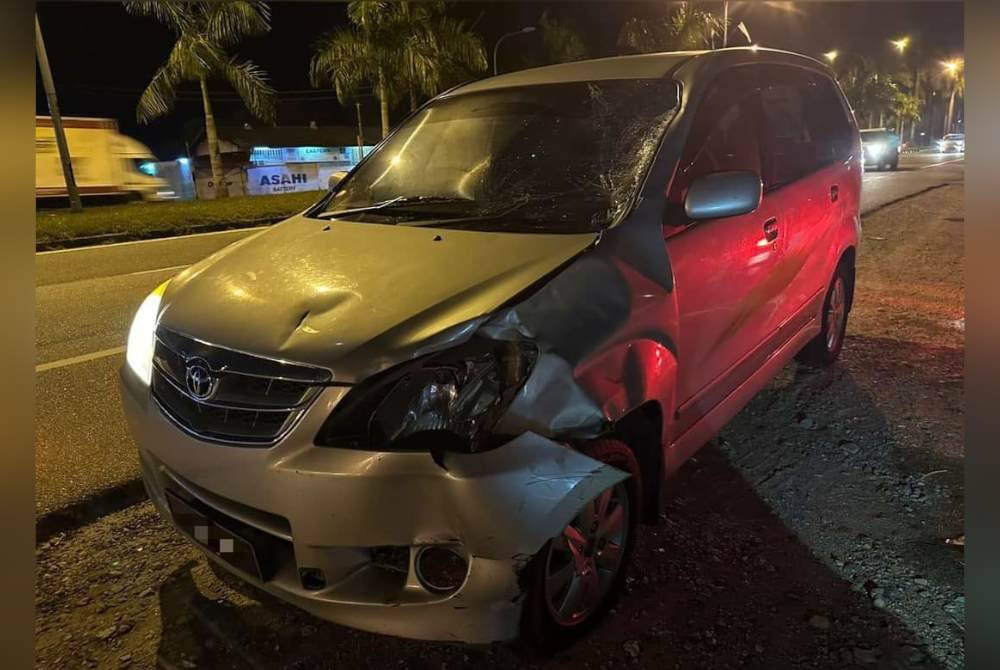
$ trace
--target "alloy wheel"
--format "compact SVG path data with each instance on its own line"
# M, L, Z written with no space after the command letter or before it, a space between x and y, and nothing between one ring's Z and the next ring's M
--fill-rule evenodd
M545 599L551 615L559 625L572 626L583 622L598 609L621 568L628 534L630 513L628 493L625 484L621 482L603 491L598 497L586 504L574 520L550 543L545 566Z
M839 343L842 334L846 312L846 289L842 277L836 276L831 292L826 317L826 345L828 351L835 351Z

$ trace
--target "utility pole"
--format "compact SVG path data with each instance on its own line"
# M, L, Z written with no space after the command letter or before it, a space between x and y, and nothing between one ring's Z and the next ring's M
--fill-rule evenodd
M53 81L41 30L36 12L35 17L36 47L37 58L57 145L72 212L82 212L82 204L75 180L68 146L65 136Z

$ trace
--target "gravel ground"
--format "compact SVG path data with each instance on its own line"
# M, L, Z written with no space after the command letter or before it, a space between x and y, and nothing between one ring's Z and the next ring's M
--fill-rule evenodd
M950 185L885 209L866 220L856 303L840 365L816 373L791 365L673 480L661 525L643 529L626 596L599 629L579 645L545 662L529 662L507 646L473 647L415 642L367 634L328 624L270 598L233 589L215 576L203 557L161 522L148 502L111 515L68 536L57 536L38 548L36 647L38 668L434 668L488 667L605 668L963 668L963 550L945 541L963 533L963 369L962 188Z

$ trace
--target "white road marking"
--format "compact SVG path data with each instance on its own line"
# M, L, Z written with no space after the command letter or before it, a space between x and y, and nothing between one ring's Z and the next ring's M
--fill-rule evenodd
M938 166L964 161L964 157L955 159L927 165L919 167L918 169L925 169Z
M35 369L37 374L48 370L60 368L116 355L125 351L125 347L121 346L115 348L103 350L37 365Z
M99 278L110 278L120 276L131 276L147 274L172 270L177 270L190 267L190 264L182 264L180 265L170 266L146 270L125 273L122 275L113 275Z
M270 226L257 226L250 228L242 228L174 236L168 237L147 239L105 244L99 244L88 246L52 250L36 252L36 255L44 255L65 253L130 245L153 243L190 238L194 237L211 236L226 234L234 234L258 230L269 227Z

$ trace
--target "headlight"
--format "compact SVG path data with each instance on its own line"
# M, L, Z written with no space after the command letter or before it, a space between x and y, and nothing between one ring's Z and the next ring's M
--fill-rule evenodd
M867 145L868 152L874 156L881 155L885 151L886 147L886 143L872 143Z
M330 416L316 440L318 445L383 450L425 450L430 443L420 438L430 438L434 444L448 444L450 448L474 452L487 448L486 438L526 379L536 358L535 346L525 342L505 342L476 338L469 343L383 373L354 388Z
M145 298L134 316L128 335L126 354L126 361L129 367L145 385L149 385L151 378L155 331L161 299L168 282L164 282Z

